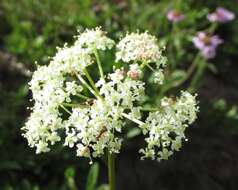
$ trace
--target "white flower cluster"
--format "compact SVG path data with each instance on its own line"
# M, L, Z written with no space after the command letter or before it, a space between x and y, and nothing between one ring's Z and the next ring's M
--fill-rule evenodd
M162 55L161 50L157 44L157 39L153 36L146 32L144 33L135 33L127 34L117 45L118 52L116 54L116 59L117 61L121 60L127 63L131 61L137 62L140 61L149 63L150 62L156 62L160 61Z
M87 30L79 35L73 46L60 48L48 66L41 66L35 71L30 84L30 88L33 94L34 105L30 116L23 128L24 132L23 136L27 138L30 147L36 147L37 153L50 151L50 146L64 138L64 145L71 148L75 147L78 156L88 157L88 158L101 156L107 148L112 153L119 153L121 146L122 140L119 136L127 122L128 119L137 124L146 136L147 147L139 151L144 154L143 158L148 157L159 160L165 159L181 146L182 141L185 137L184 132L185 128L195 120L198 109L196 102L195 97L187 92L182 92L181 97L176 100L169 98L165 98L161 100L161 104L157 111L148 113L148 117L142 112L146 85L142 80L144 66L150 68L153 72L154 78L158 84L162 84L164 76L162 67L165 65L165 58L161 54L161 50L156 43L156 38L150 35L146 32L141 34L137 33L127 34L125 38L120 41L117 46L118 50L116 54L117 60L121 59L125 62L130 62L128 71L125 68L115 69L113 73L104 76L101 63L98 63L99 55L96 50L102 50L111 49L115 42L106 36L106 33L99 28L91 30ZM101 77L95 84L87 69L90 65L95 64L95 56L100 72ZM149 66L151 62L155 62L156 68ZM89 97L85 96L85 91L92 93Z
M103 32L98 27L94 30L85 32L78 36L78 38L74 45L70 47L58 48L58 51L48 66L39 66L37 70L34 73L31 81L29 84L33 95L33 99L35 102L31 115L23 128L25 132L23 135L27 138L30 146L37 148L36 153L45 152L50 150L48 146L49 144L53 144L61 139L57 131L64 127L61 115L58 108L63 107L63 102L71 102L70 96L75 95L83 90L83 87L75 81L66 81L67 77L76 73L83 74L83 69L92 63L92 51L97 40L101 43L95 48L99 49L111 48L113 41L105 36ZM88 33L93 36L93 32L98 38L90 41L88 40ZM85 43L78 43L80 41L88 41L87 47L85 47Z
M24 128L25 132L24 136L28 139L29 145L32 147L37 147L37 153L49 151L48 144L53 144L61 139L57 132L62 127L62 120L60 116L59 110L59 106L65 101L70 101L70 95L77 92L82 90L82 87L74 82L69 82L65 83L65 79L61 70L60 72L60 68L55 68L53 65L55 64L50 64L48 67L44 66L39 67L37 71L34 74L30 83L30 88L33 94L33 98L35 102L34 106L32 109L33 111Z
M150 69L154 71L154 73L152 76L152 80L153 82L158 84L162 84L164 79L163 69L160 67L164 67L166 63L166 59L162 54L162 50L164 50L160 48L157 43L157 39L153 36L146 32L144 33L134 33L128 34L117 44L116 61L122 60L123 62L130 63L130 62L135 63L141 62L142 63L141 67L144 67L146 65L150 67ZM150 63L154 63L156 64L154 69L148 64ZM128 73L133 77L135 77L135 73L131 72L132 73ZM134 65L136 64L131 64Z
M181 97L176 100L172 98L168 98L166 97L161 100L161 110L154 112L150 113L143 126L142 124L141 127L144 134L149 136L146 138L147 146L145 149L142 149L139 151L145 155L141 158L151 157L150 158L159 160L164 159L168 159L169 156L173 154L174 151L178 151L181 147L183 139L186 139L184 132L188 125L194 122L197 117L198 107L194 96L187 92L182 92Z
M117 138L115 133L121 132L122 128L125 124L123 120L122 113L126 111L133 115L134 115L136 108L133 104L136 101L141 97L144 92L144 87L142 82L129 79L125 79L117 75L120 75L119 71L115 71L117 72L110 74L110 81L107 82L103 79L98 82L97 85L100 89L100 94L103 96L104 100L98 99L93 101L92 105L87 107L82 108L78 107L72 109L73 113L65 123L66 133L65 145L72 147L76 144L77 148L77 155L80 156L90 157L92 151L92 156L95 157L101 156L104 152L104 148L109 148L110 152L117 153L119 152L121 145L121 139Z
M83 33L78 36L78 39L75 44L80 46L81 47L85 47L93 51L94 51L94 47L95 48L99 50L103 50L110 49L114 46L115 42L111 39L106 36L106 32L102 31L100 27L97 27L97 28L90 30L88 29Z

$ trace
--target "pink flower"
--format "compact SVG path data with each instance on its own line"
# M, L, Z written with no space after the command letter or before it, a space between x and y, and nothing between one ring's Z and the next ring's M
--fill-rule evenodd
M207 15L208 20L212 22L219 22L223 23L233 20L235 17L234 13L227 10L221 7L218 7L215 12L212 13Z
M204 57L208 59L213 58L214 58L216 54L216 50L217 46L223 43L223 40L221 39L216 35L210 36L204 32L198 32L196 36L192 38L194 39L192 40L196 48L197 48L202 51L201 52Z
M216 48L212 47L205 47L205 48L201 50L201 52L204 58L205 57L207 59L211 59L215 57L216 55Z
M170 10L167 14L167 19L173 22L177 22L182 21L185 17L186 16L179 11L177 10Z
M127 73L130 78L134 80L136 80L140 77L139 76L138 72L134 71L128 71L128 73Z
M142 73L142 72L138 64L131 64L130 67L130 69L127 73L127 74L131 79L136 80L141 77Z

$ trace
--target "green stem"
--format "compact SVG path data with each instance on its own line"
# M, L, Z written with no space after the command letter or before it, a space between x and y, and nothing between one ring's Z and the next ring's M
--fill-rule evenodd
M74 96L76 96L85 100L91 99L90 98L81 94L77 94Z
M97 94L99 94L99 92L96 86L95 85L94 81L93 80L88 72L86 68L84 68L83 71L87 78L92 87Z
M206 66L206 61L204 60L202 60L198 66L197 72L195 74L193 78L189 87L189 91L191 92L195 92L194 91L196 88L198 84L198 83L202 76L204 72L207 65Z
M155 71L153 67L148 63L146 61L146 66L152 71L154 72Z
M145 61L144 60L140 66L141 70L142 69L146 66L152 71L154 72L156 70L147 62Z
M145 108L140 108L141 111L148 112L154 112L159 110L156 108L144 107Z
M80 74L75 73L78 78L85 87L88 88L88 89L95 97L100 98L102 97L99 95L99 92L98 94L95 90L94 92L94 88L93 90L92 87L82 78Z
M109 190L114 190L116 189L115 182L115 157L113 153L110 153L109 149L108 152L108 174L109 186Z
M67 112L67 113L71 115L72 113L66 108L62 105L59 106Z
M169 37L169 45L168 49L171 57L171 61L169 62L171 62L170 67L169 67L171 71L170 72L175 69L176 69L177 64L176 66L176 64L177 56L180 51L180 47L179 49L177 41L181 40L180 39L180 33L179 29L177 25L177 23L173 22L172 24L171 35Z
M173 88L177 87L181 85L189 79L198 65L199 61L201 58L200 52L198 52L191 65L187 71L187 72L185 76L185 77L178 81L173 83L170 85L166 85L162 86L160 92L159 97L161 97L169 90Z
M147 63L145 61L141 63L143 64L140 65L140 67L142 70Z
M218 24L214 22L215 23L211 23L213 24L207 29L207 31L210 35L214 33L217 28Z
M130 117L131 116L125 113L122 113L122 116L130 120L139 125L144 125L144 122L140 121L140 120Z
M69 107L73 107L77 106L77 104L67 103L62 103L63 106Z
M199 61L201 56L200 57L200 52L198 53L197 54L194 60L191 65L187 71L186 76L182 79L172 85L171 87L177 87L184 83L188 78L189 80L190 75L191 76L195 69L197 65L198 61Z
M104 78L104 75L101 62L99 56L97 49L95 48L94 52L96 59L96 60L98 67L101 79L102 78Z

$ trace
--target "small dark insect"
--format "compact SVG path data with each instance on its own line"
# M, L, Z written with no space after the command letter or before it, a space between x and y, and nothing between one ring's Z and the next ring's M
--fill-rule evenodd
M86 104L90 105L90 106L94 104L95 103L95 99L90 99L86 101Z
M88 146L89 145L85 146L85 147L81 154L84 155L90 154L90 150Z
M174 103L176 102L176 96L172 95L171 97L170 95L171 102Z
M99 140L103 134L107 131L106 127L104 127L100 132L96 139Z
M92 106L94 104L95 100L96 99L88 99L90 100L86 100L86 101L81 103L81 105L88 106Z

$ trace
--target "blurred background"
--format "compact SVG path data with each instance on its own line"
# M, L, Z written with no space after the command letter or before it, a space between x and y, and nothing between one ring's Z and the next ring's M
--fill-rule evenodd
M96 187L107 182L107 168L103 159L95 161L99 164L91 168L87 160L76 157L74 150L70 150L59 145L50 152L45 154L36 155L34 150L29 148L26 141L21 135L21 128L29 115L27 107L33 104L29 101L31 97L27 84L31 78L31 74L36 68L36 64L43 65L48 63L49 57L55 54L57 46L63 46L64 42L72 43L78 30L100 26L106 31L111 38L118 39L128 31L148 31L157 37L161 46L166 46L165 54L168 58L168 64L166 72L166 80L159 95L154 92L148 92L152 96L159 99L162 95L176 94L179 90L189 88L198 94L200 109L198 120L188 129L187 134L189 141L184 143L182 150L178 152L167 161L158 162L154 161L141 161L138 152L139 148L143 143L143 139L137 131L129 131L125 135L126 139L123 144L122 152L118 155L116 161L117 189L130 190L234 190L238 190L238 73L238 18L225 23L211 23L207 18L208 14L215 11L217 7L223 7L232 12L238 17L238 0L232 0L101 0L0 0L0 7L0 190L71 190L80 189L95 190L87 187L88 181L94 181ZM191 41L198 31L205 31L210 35L218 35L224 41L216 50L216 56L211 59L204 59ZM177 23L167 18L169 10L176 10L176 15L184 15L183 19ZM195 59L197 63L192 74L188 76L188 72ZM105 67L111 68L109 57Z

